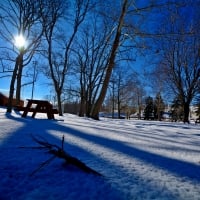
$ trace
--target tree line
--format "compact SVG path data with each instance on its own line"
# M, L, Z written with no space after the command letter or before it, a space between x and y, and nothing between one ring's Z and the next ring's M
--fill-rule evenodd
M169 96L172 100L178 97L183 107L183 121L187 123L189 116L189 106L197 100L200 93L199 79L200 75L200 53L199 12L200 2L192 0L188 1L165 1L158 0L147 2L140 2L128 0L111 1L81 0L68 1L60 0L25 0L6 0L0 3L0 52L0 63L2 78L8 76L10 80L9 99L7 112L11 112L13 107L12 102L15 94L18 103L21 98L21 90L24 78L28 77L32 60L37 59L38 70L50 80L55 92L59 115L63 114L62 103L67 95L79 101L79 116L86 116L95 119L99 119L99 113L112 92L112 99L117 93L118 114L123 106L128 110L133 103L137 104L140 112L142 99L144 98L146 84L151 84L154 92ZM151 61L146 63L145 79L138 75L134 70L135 61L144 57ZM20 48L13 45L16 35L22 35L28 43ZM133 94L138 98L133 99ZM31 83L36 81L35 77Z

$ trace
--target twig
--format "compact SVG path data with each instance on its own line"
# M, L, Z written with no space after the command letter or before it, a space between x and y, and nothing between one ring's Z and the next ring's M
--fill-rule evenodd
M21 146L17 148L21 148L34 149L46 149L46 147L39 146L37 147L33 147L35 146L31 147Z
M62 149L64 152L64 136L63 134L62 141Z
M31 176L35 174L37 172L42 168L51 162L56 157L64 159L67 163L74 165L80 169L87 173L91 173L99 176L103 176L101 174L89 167L84 163L78 159L72 156L66 152L64 150L64 134L62 137L61 147L58 146L54 144L49 143L46 139L40 136L41 140L37 138L32 135L33 140L42 146L38 147L29 147L32 148L43 149L47 149L48 151L48 153L53 154L53 157L52 157L46 161L41 164L40 165L37 169L33 171L30 175ZM25 147L20 147L23 148L27 148Z
M31 173L30 176L34 175L34 174L43 168L44 166L49 164L52 160L56 158L56 155L52 156L51 158L40 164L40 166Z
M32 135L31 134L32 139L39 144L45 147L50 150L50 149L54 148L59 149L61 148L57 146L57 145L49 143L48 141L47 143L47 140L41 136L37 136L39 137L43 140L40 140Z

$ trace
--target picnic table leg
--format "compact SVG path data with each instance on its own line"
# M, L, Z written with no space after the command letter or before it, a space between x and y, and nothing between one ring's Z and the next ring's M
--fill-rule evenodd
M47 113L48 120L49 119L54 119L53 109L51 105L49 105L46 107Z
M41 105L37 104L37 105L32 115L32 118L34 118L37 112L41 107Z
M28 110L29 110L32 104L32 102L28 102L27 106L26 106L24 111L22 115L22 117L27 117Z

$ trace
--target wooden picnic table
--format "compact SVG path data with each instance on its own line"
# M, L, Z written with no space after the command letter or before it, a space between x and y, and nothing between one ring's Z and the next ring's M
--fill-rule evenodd
M22 117L27 117L28 112L33 112L32 117L33 118L35 117L36 113L46 113L49 120L50 119L55 119L54 116L54 114L58 114L58 113L57 109L53 109L53 106L49 101L45 100L39 100L31 99L27 99L28 103L27 103L26 107L17 107L18 110L23 111Z

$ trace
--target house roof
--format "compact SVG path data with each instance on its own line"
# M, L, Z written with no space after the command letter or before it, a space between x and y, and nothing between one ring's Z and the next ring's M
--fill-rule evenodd
M5 93L1 92L0 93L0 97L6 97L7 99L7 95Z

